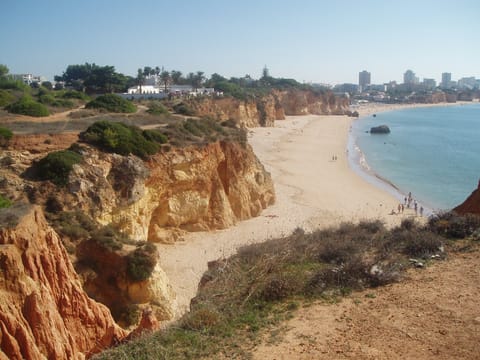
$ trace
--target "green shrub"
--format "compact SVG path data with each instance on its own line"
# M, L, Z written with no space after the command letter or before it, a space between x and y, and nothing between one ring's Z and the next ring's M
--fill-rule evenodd
M8 145L9 142L13 136L13 134L11 130L3 127L0 127L0 146L4 146Z
M114 251L120 250L124 247L120 239L122 235L115 229L111 225L107 225L91 233L91 239L101 246L109 250Z
M98 97L94 100L86 104L85 108L91 109L95 109L104 110L109 112L124 113L132 113L136 111L136 107L129 101L124 99L117 95L113 94L107 94Z
M37 174L40 180L49 180L59 186L63 186L67 184L69 174L72 169L74 164L81 162L82 158L78 153L68 150L62 150L60 151L52 152L40 160L36 165Z
M21 99L5 107L6 110L12 113L31 116L38 117L43 117L49 115L49 111L44 105L34 101L31 97L27 96L23 96Z
M143 137L149 141L155 142L161 144L165 144L168 140L167 136L159 131L157 130L144 130L142 133Z
M127 256L127 274L131 281L143 281L149 278L153 271L158 260L158 254L156 246L148 242L147 244L140 246Z
M10 207L12 203L11 202L9 199L0 194L0 208L5 208Z
M14 102L15 101L15 97L14 96L11 92L4 90L0 89L0 107L4 107Z
M12 90L16 90L28 92L30 90L29 86L24 83L21 81L16 80L12 80L5 78L0 78L0 89Z
M169 112L167 108L162 104L158 102L151 102L148 107L148 108L147 112L153 115L157 115L168 114Z
M51 94L44 94L39 97L39 101L43 104L48 105L55 107L72 108L76 105L70 100L61 98L58 98Z
M85 101L89 101L90 100L89 96L82 92L81 92L74 90L68 90L62 93L61 92L61 97L65 99L76 99Z
M154 131L142 131L139 127L124 125L126 124L104 121L100 121L93 124L84 132L79 135L81 140L99 147L105 150L123 155L133 154L143 158L156 153L159 149L158 141L149 140L154 138L160 140L161 136ZM145 134L147 135L148 139L146 138Z
M182 102L183 103L176 104L173 108L176 113L184 115L191 116L195 115L195 111L189 106L186 104Z

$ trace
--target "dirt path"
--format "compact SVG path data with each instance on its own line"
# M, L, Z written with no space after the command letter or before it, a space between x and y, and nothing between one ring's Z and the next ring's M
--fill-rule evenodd
M295 317L286 324L287 330L278 344L268 344L268 339L254 351L254 359L382 359L480 359L480 306L478 302L480 295L480 250L456 255L447 261L437 263L425 269L409 271L406 281L385 287L353 294L339 303L330 305L318 304L302 308Z

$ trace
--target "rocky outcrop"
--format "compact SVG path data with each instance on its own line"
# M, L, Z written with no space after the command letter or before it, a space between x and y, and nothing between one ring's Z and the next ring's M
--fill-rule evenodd
M241 100L228 97L224 98L203 98L190 102L189 104L198 116L210 116L217 120L221 121L232 120L240 126L250 127L267 126L273 126L274 120L280 120L285 119L285 115L275 96L269 95L257 100Z
M238 221L259 215L262 210L274 202L275 197L273 185L270 175L258 160L249 145L230 142L216 142L200 147L175 148L167 152L158 153L145 163L134 156L124 157L118 155L102 153L92 148L86 150L83 163L75 166L68 183L68 194L62 194L59 200L64 202L67 208L82 209L103 224L114 223L135 240L170 243L176 241L187 231L204 231L227 228Z
M468 214L475 214L480 215L480 181L479 179L478 187L477 189L473 191L469 197L460 205L454 208L453 211L463 215Z
M110 346L126 336L125 332L115 324L108 309L87 296L58 236L48 225L39 206L19 205L0 211L0 270L0 358L19 359L82 359L88 355Z
M240 100L229 97L221 98L204 98L191 101L189 104L198 116L210 116L221 121L232 120L240 126L252 127L265 126L274 126L274 120L281 120L285 119L285 115L305 115L309 114L320 115L345 115L349 110L349 99L337 96L329 91L296 90L280 91L275 90L271 94L252 100Z
M370 132L372 134L389 134L390 132L390 128L386 125L378 125L380 126L371 127Z
M279 101L284 111L285 115L305 115L309 114L320 115L345 115L349 110L349 98L339 97L329 91L322 91L316 92L310 91L292 90L292 91L278 92Z

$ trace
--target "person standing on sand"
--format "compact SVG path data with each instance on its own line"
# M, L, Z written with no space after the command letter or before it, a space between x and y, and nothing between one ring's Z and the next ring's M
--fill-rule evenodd
M415 216L416 215L418 214L417 209L418 211L418 205L416 201L414 203Z
M402 213L401 212L402 206L399 202L397 209L398 209L398 214Z
M423 216L424 209L422 205L420 208L420 216Z

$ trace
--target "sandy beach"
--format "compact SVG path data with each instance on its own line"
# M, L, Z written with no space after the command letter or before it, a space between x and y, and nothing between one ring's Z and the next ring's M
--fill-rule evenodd
M158 245L161 256L160 265L166 273L177 296L178 316L188 310L190 299L195 296L200 278L207 269L207 262L232 255L242 246L289 234L298 227L307 231L336 225L346 221L358 221L364 219L381 219L388 225L398 224L403 217L415 215L411 209L400 215L390 215L391 209L397 209L398 200L388 193L366 181L349 167L347 157L347 143L350 126L355 119L344 116L319 116L310 115L291 117L276 122L274 128L257 128L249 130L249 141L260 160L271 174L274 182L277 199L275 204L267 209L258 217L239 223L232 228L220 231L188 234L184 241L171 245ZM375 112L395 109L394 105L382 109L365 106L360 110L362 116Z

